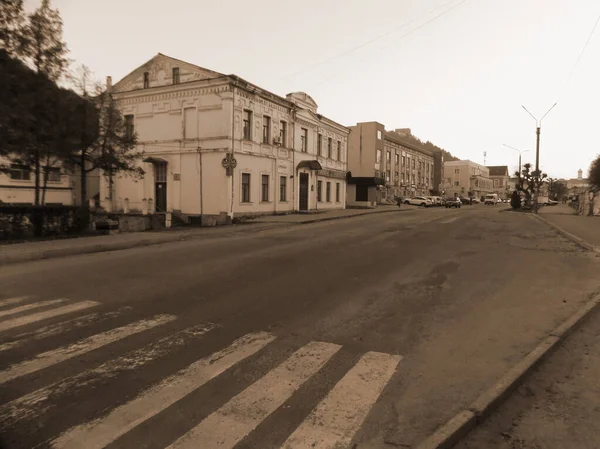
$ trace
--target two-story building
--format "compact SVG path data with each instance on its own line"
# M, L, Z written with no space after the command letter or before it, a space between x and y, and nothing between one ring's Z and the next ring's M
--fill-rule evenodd
M0 202L15 205L33 205L35 202L35 172L28 166L12 163L8 160L1 160L0 164L8 167L7 171L0 171ZM45 193L42 190L43 184L43 174L40 174L40 202L43 196L44 205L73 205L74 191L70 174L60 167L49 167L41 170L46 170L47 174L47 179Z
M461 160L457 161L448 161L444 162L444 174L445 178L444 185L445 197L468 197L479 198L487 194L494 193L494 185L490 175L488 167L476 163L469 160Z
M374 207L384 199L393 200L397 197L407 197L425 195L429 195L434 188L433 182L434 170L434 159L432 154L426 150L403 140L401 134L396 131L386 131L383 124L376 122L364 122L350 127L350 131L348 150L348 168L349 172L347 201L349 206L360 207Z
M107 85L124 116L127 127L137 134L138 150L144 153L139 164L145 173L142 179L134 179L125 175L117 176L112 194L105 176L101 181L100 201L107 209L169 213L188 223L194 222L210 225L226 223L237 217L345 207L347 160L347 141L349 129L318 113L315 101L307 94L300 92L289 94L284 98L259 87L235 75L226 75L159 54L112 86L109 78Z
M510 188L510 179L508 166L487 166L489 173L489 177L492 181L493 185L493 193L498 194L498 197L502 199L505 198L509 198L512 192Z

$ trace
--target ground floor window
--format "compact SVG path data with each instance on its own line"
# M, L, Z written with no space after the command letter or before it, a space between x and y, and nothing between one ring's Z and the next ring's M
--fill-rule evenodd
M282 202L287 201L287 177L285 176L281 176L280 179L280 201Z
M317 200L318 202L322 202L322 181L319 180L317 183Z
M242 196L241 201L245 203L249 203L250 201L250 174L246 173L242 173Z
M331 202L331 182L327 182L326 185L326 200L327 202Z
M266 202L270 201L269 200L269 175L262 175L261 192L261 201Z
M341 187L340 183L336 183L336 202L340 203L340 187Z

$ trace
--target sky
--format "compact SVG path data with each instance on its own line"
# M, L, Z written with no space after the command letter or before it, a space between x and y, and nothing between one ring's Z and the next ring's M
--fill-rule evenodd
M591 161L600 153L596 137L600 91L600 24L580 59L579 57L600 14L600 2L593 0L306 0L295 2L287 0L179 0L172 2L153 0L52 0L52 5L60 11L64 24L64 36L74 65L86 64L100 81L111 75L114 83L160 52L216 71L239 76L278 95L304 90L316 100L320 113L346 126L368 121L379 121L388 129L408 128L423 141L430 141L458 157L483 164L490 165L507 165L512 173L518 169L518 153L502 144L523 150L523 162L535 163L535 120L521 107L524 106L539 120L555 102L559 102L541 123L540 167L552 178L572 178L581 167L585 177ZM25 0L26 10L37 8L41 0Z

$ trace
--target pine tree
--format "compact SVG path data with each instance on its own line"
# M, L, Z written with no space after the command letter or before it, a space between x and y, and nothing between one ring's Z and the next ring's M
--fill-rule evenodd
M23 5L23 0L0 0L0 45L7 53L10 57L23 57L26 49L25 24L25 15Z

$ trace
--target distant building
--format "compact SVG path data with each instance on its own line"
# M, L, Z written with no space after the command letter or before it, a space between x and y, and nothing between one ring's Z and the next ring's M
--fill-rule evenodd
M461 160L457 161L449 161L444 163L444 194L446 197L457 196L479 198L487 194L494 193L494 184L490 176L488 167L476 163L469 160Z
M564 179L560 179L557 181L566 184L568 189L569 195L576 195L583 192L587 191L589 188L589 183L588 179L583 178L583 170L579 169L578 172L577 178Z
M510 186L509 181L510 179L508 166L488 166L489 172L489 177L493 183L493 193L498 194L499 198L506 198L510 197Z
M348 140L348 167L349 173L347 202L349 206L373 206L385 199L392 200L396 197L407 197L429 195L435 187L433 182L434 166L434 159L432 153L404 140L402 135L411 130L401 129L393 131L386 131L383 124L376 122L365 122L349 127L351 131Z

